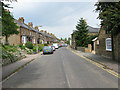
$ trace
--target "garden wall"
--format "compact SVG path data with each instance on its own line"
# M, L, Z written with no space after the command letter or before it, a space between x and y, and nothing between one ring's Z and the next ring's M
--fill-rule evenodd
M91 44L88 44L88 48L82 47L77 47L77 50L88 53L92 52L92 48Z

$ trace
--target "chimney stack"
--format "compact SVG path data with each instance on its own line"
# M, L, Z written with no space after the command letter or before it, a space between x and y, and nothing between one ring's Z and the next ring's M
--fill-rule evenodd
M43 32L43 30L40 31Z
M24 18L22 17L20 17L19 20L21 23L24 23Z
M39 31L38 26L35 26L35 29Z
M33 28L33 26L32 22L29 22L28 25Z
M46 30L43 32L47 34L47 31Z

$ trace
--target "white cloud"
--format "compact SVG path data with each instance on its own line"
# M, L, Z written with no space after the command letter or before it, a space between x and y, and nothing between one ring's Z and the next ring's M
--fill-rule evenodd
M51 12L49 8L50 6L44 3L46 5L43 5L43 3L40 3L37 5L36 4L37 0L18 0L18 2L12 4L11 6L14 6L14 9L10 11L14 12L14 13L16 17L14 18L17 18L23 15L24 15L25 21L29 22L30 20L34 23L33 24L36 22L38 25L43 23L40 22L41 18L38 18L41 14L45 16L45 17L42 18L44 18L44 22L48 23L50 19L51 20L51 23L56 23L56 25L52 26L48 25L44 25L43 29L48 30L48 31L54 33L57 37L61 38L59 37L69 37L71 33L72 33L74 29L75 31L75 25L77 24L78 18L79 20L82 16L88 23L88 25L95 27L99 27L96 25L100 23L100 21L96 19L98 17L98 13L93 12L94 9L95 11L95 7L90 5L94 4L93 5L95 4L93 3L88 6L83 6L85 5L81 6L83 7L79 6L84 9L77 10L79 9L76 10L76 8L79 8L77 7L69 6L70 5L59 8L57 6L55 7L59 10L57 11L53 11L51 16L56 14L56 16L52 17L52 19L47 18L49 15L50 17ZM45 9L45 11L46 9L45 14L48 14L48 16L46 15L44 15L44 6L46 7ZM56 22L52 22L52 21L55 17ZM53 6L51 4L53 10L54 8L54 3ZM38 5L39 5L39 9L38 6ZM35 17L37 18L32 18ZM46 0L48 1L50 0ZM59 16L59 20L58 18ZM34 21L32 21L33 19ZM91 8L88 8L89 7ZM40 11L37 11L38 10Z

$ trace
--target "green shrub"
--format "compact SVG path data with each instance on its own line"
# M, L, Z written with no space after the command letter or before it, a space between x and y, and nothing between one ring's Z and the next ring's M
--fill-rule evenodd
M2 47L8 51L11 52L15 52L19 51L16 46L10 46L6 45L8 46L4 45Z
M23 45L21 44L19 44L20 49Z
M34 46L33 49L34 52L37 53L39 49L39 46Z
M24 45L28 48L31 49L33 49L33 45L32 42L28 42Z
M32 54L32 50L30 48L28 52L27 50L27 54Z
M48 44L44 44L44 46L48 46Z
M38 44L39 48L38 49L39 51L43 51L42 50L44 46L44 44Z
M49 44L49 41L47 41L47 44Z
M26 46L23 46L20 48L26 50L25 47Z
M9 53L12 51L12 52L15 51L14 52L19 50L15 50L13 48L13 50L9 48L11 47L3 45L2 48L2 59L8 59L9 58L12 63L14 61L14 57L13 53Z

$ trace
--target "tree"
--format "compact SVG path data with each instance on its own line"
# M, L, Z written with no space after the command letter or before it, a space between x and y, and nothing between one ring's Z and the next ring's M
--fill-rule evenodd
M119 23L120 17L120 2L99 2L94 5L97 6L96 11L100 13L99 14L98 18L102 20L101 24L106 31L111 34L112 33L114 35L118 35L116 34L120 33L119 26L120 28L120 21Z
M7 45L8 43L8 37L13 34L18 34L19 32L17 31L18 25L17 27L16 23L14 23L14 19L12 15L10 14L9 10L4 9L6 6L6 8L10 8L9 5L5 5L2 1L2 36L5 36L6 42Z
M67 38L65 38L65 41L67 41Z
M113 40L114 36L118 34L119 32L120 34L119 26L120 28L120 20L119 22L120 18L120 1L118 2L99 2L94 5L97 6L96 11L99 12L99 17L98 18L102 20L101 24L102 26L106 31L107 32L110 34L111 34L112 42L112 56L114 61L114 44Z
M86 21L82 18L81 18L78 23L76 27L77 30L75 30L75 38L76 46L87 47L87 43L88 31L87 26L88 28Z
M62 36L60 40L63 40Z
M70 37L69 37L66 43L70 45Z

